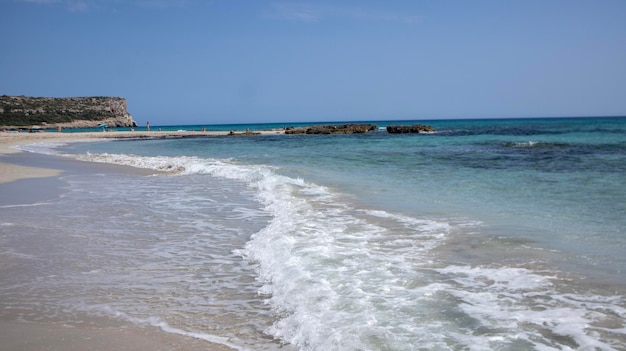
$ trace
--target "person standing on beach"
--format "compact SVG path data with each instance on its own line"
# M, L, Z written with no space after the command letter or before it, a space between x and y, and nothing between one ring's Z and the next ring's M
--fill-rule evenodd
M149 120L146 124L146 130L149 131L150 131L150 125Z

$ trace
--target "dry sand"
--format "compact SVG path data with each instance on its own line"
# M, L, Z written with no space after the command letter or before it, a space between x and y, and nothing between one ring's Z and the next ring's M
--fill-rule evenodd
M232 349L223 345L210 343L206 341L185 336L163 332L154 327L94 325L70 325L54 322L31 322L15 320L0 320L0 350L7 351L54 350L62 351L83 350L170 350L174 351L187 350L227 351ZM107 138L154 138L177 137L193 137L227 135L227 132L168 132L153 131L149 132L103 132L81 133L12 133L0 132L0 161L8 154L22 152L13 146L45 142L68 142ZM0 185L6 187L11 186L10 182L22 179L53 177L62 173L60 169L35 167L38 165L26 166L0 162ZM265 131L261 134L279 134L283 131Z

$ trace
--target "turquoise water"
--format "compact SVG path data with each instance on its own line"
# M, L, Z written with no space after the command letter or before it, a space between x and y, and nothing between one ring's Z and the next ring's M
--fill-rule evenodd
M622 118L599 119L550 119L425 121L439 131L434 135L391 135L383 131L362 135L340 136L268 136L248 139L212 138L185 140L153 140L140 143L132 141L132 153L144 156L195 156L205 158L232 159L248 165L262 164L279 167L277 172L330 186L339 192L354 194L363 202L409 215L420 213L445 217L452 216L481 221L490 226L517 226L523 238L533 240L558 250L564 245L577 254L593 254L589 262L601 269L617 273L626 271L623 230L626 226L626 121ZM126 153L128 144L121 141L117 146L107 143L87 148L93 152ZM249 127L261 129L276 128L278 124L242 126L229 125L224 128L242 130ZM381 127L391 124L412 122L386 122L374 122Z
M271 135L251 137L213 137L81 143L62 146L53 152L90 161L124 164L170 172L153 177L67 178L69 195L60 201L81 201L85 218L123 205L126 214L117 217L116 225L99 239L110 244L89 246L103 257L118 255L111 247L122 245L134 258L112 269L127 272L131 266L146 270L111 283L127 301L100 299L88 292L77 293L76 299L90 302L69 308L105 311L134 322L161 325L165 331L215 338L238 349L358 350L571 350L625 350L626 339L626 117L556 119L470 120L420 121L436 128L436 134L392 135L383 130L359 135ZM150 237L158 237L159 252L140 249L148 234L132 230L141 239L134 243L123 231L143 226L150 229ZM129 287L146 276L162 277L145 283L161 293L158 302L149 288L143 295ZM296 124L223 126L224 130L267 129ZM30 150L48 153L50 145L37 145ZM413 122L379 121L378 127ZM79 232L81 224L74 221L57 230L70 226ZM96 202L91 209L86 194ZM171 126L176 131L190 126Z

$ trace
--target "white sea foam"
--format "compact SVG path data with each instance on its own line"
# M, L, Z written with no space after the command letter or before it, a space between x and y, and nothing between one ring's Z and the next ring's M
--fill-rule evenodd
M14 148L24 151L43 154L50 155L55 155L59 154L57 148L64 146L69 144L67 142L55 141L49 142L39 142L30 144L18 145L14 146ZM84 140L80 142L98 142L97 138L92 140Z
M186 336L216 344L223 345L235 350L242 351L250 351L250 348L241 347L241 342L234 341L229 338L224 337L201 332L188 331L173 327L158 317L154 317L141 318L133 317L112 307L107 305L95 306L90 309L101 311L107 315L108 315L123 319L138 325L147 325L159 328L165 332L175 334Z
M64 145L63 143L55 142L39 142L41 143L36 143L21 145L11 146L14 148L23 151L33 152L34 153L47 154L49 155L57 153L55 149L57 147Z
M47 202L36 202L38 203L26 204L8 205L0 205L0 208L6 208L25 207L32 207L39 206L50 205L53 203Z
M615 296L605 297L593 295L564 294L556 289L556 285L561 278L549 272L538 272L523 268L503 267L485 267L450 266L437 270L446 277L444 284L437 287L441 290L458 298L460 302L458 306L462 311L479 323L480 327L486 330L498 330L509 331L488 344L489 348L495 348L503 342L523 341L537 349L548 350L576 349L585 350L620 350L617 340L625 338L624 327L604 327L613 323L614 316L626 317L626 310L619 305L623 303L621 297Z
M434 248L443 245L457 224L391 213L384 211L355 208L329 189L299 179L282 176L267 166L248 166L225 160L190 157L142 157L130 155L90 154L78 157L83 160L121 164L187 175L203 174L245 182L255 193L272 217L267 226L253 235L244 249L234 251L258 266L258 278L262 285L259 291L280 317L266 332L303 350L392 350L433 349L502 350L525 349L550 350L621 350L626 336L623 322L626 315L621 296L600 296L570 293L559 290L562 278L558 273L505 265L473 266L453 264L438 259L433 253ZM194 332L173 328L157 319L149 322L168 331L196 337Z
M302 349L369 349L380 343L389 343L393 338L396 345L412 341L411 332L407 329L405 338L396 338L392 326L386 326L400 309L419 312L419 306L413 306L421 294L405 287L422 284L415 272L431 262L424 254L444 239L450 225L444 223L390 214L383 211L359 211L342 202L326 188L277 174L269 168L244 166L222 160L201 159L192 157L140 157L129 155L102 155L81 155L84 160L131 165L159 170L176 170L178 174L205 174L244 181L257 191L257 196L273 216L268 226L254 235L240 254L258 265L259 279L263 284L260 292L267 296L269 303L282 318L267 331L273 335Z

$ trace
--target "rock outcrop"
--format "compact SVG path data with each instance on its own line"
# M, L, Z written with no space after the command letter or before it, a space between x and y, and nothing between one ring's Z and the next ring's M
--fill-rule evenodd
M287 127L285 130L285 134L344 134L365 133L371 131L376 130L376 125L372 124L345 124L341 125L316 125L305 127L297 128L293 128Z
M259 132L254 132L249 130L247 128L245 132L237 132L233 130L229 131L228 136L255 136L263 134Z
M84 97L58 98L11 96L0 96L0 126L20 128L26 127L60 128L92 128L104 123L111 127L135 127L136 123L128 112L126 99L118 97Z
M398 134L403 133L422 133L435 132L435 129L433 127L424 125L416 124L417 125L407 126L387 126L386 130L387 130L388 133Z

